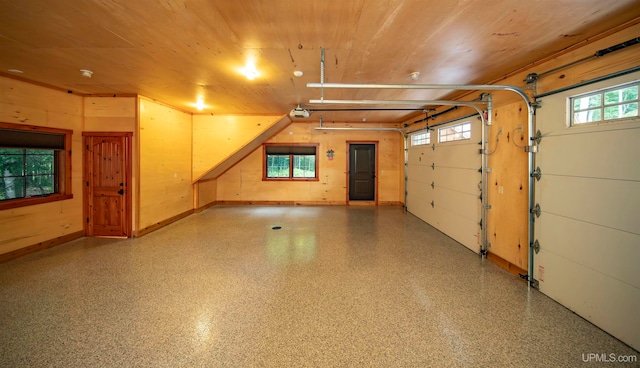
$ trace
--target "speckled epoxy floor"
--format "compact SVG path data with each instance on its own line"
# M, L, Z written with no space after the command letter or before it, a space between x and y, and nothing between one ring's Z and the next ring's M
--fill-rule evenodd
M0 264L0 367L564 367L614 365L589 359L589 354L640 355L630 348L501 269L473 253L399 207L358 207L216 206L135 240L86 238Z

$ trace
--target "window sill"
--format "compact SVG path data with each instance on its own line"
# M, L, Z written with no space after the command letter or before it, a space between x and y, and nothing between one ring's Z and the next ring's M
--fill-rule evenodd
M38 197L22 198L9 200L5 200L0 202L0 210L3 210L16 208L34 205L52 202L70 199L74 198L72 194L50 194L52 195Z

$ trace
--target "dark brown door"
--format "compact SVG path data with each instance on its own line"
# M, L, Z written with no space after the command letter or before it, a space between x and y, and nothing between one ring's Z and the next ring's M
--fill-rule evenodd
M85 133L84 137L85 149L85 200L86 232L88 236L106 236L129 237L131 225L130 202L130 190L129 186L130 178L130 134L113 133L106 135Z
M375 200L376 177L375 144L349 144L349 200L360 200L371 201Z

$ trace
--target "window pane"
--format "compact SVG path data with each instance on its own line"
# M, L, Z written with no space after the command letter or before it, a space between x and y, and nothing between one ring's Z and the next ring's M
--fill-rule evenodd
M289 178L289 155L267 155L267 177L274 178Z
M628 117L638 116L638 103L632 103L630 104L625 104L614 106L609 106L604 109L604 119L607 120L623 118Z
M24 175L24 150L20 149L2 149L0 152L0 175L5 176L20 176Z
M577 111L601 106L602 102L601 101L601 94L596 94L598 95L587 96L579 98L574 99L574 110Z
M26 171L27 175L53 174L54 170L54 150L26 150Z
M316 175L315 170L315 165L316 157L309 155L294 155L293 172L293 177L298 178L315 178Z
M638 86L633 86L625 88L607 92L604 94L605 100L605 105L619 103L621 102L637 100L638 98Z
M27 180L26 194L27 197L45 195L54 193L54 175L53 174L49 175L27 176L26 178Z
M592 122L596 122L602 120L601 117L601 111L602 110L599 109L595 110L590 110L578 112L574 113L574 123L576 124L580 124Z
M0 200L12 199L17 198L25 198L24 185L24 177L4 177L0 186Z

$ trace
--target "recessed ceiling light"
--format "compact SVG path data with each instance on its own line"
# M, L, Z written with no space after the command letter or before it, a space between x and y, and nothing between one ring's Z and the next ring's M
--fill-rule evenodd
M299 70L297 70L293 72L294 76L298 77L302 77L303 76L303 72Z
M411 79L415 81L416 80L418 80L420 76L420 72L416 71L411 73L410 74Z
M80 71L82 76L86 78L91 78L93 73L92 71L84 69L81 69Z
M8 69L8 72L18 74L23 74L24 72L22 70L16 69Z

